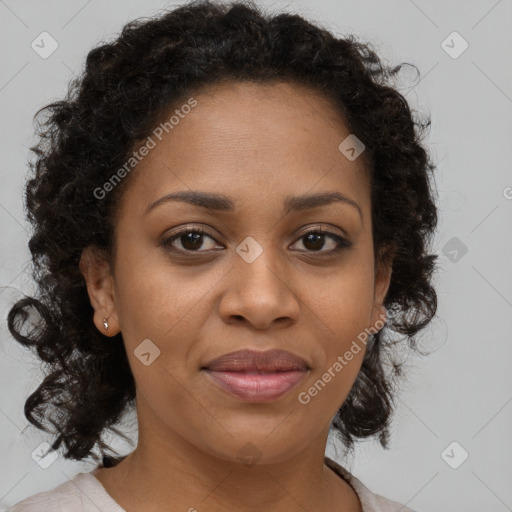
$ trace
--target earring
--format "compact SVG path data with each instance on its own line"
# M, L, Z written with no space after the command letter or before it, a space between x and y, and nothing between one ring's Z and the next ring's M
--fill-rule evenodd
M108 330L109 325L108 324L107 318L104 318L103 321L103 323L105 330Z

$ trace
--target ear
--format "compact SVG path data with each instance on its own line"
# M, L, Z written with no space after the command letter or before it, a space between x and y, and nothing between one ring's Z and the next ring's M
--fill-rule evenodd
M105 255L96 246L87 246L82 252L79 264L79 268L85 279L88 293L91 304L94 309L94 323L99 331L103 334L109 337L117 335L120 331L120 327L117 313L113 278L110 266ZM106 318L108 322L108 331L104 326L104 319Z
M383 304L391 281L392 269L396 248L385 247L379 254L379 259L375 264L374 304L371 317L371 326L378 326L374 328L380 331L379 325L386 321L387 316L385 307Z

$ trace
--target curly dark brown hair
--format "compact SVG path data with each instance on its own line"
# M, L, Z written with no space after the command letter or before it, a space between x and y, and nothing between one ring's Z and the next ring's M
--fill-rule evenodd
M36 112L38 143L30 149L35 154L24 194L28 219L34 228L29 243L33 261L33 275L38 287L36 297L25 297L15 303L8 315L8 329L18 342L33 349L48 368L43 381L26 401L24 410L27 420L38 428L58 435L51 447L66 446L65 458L80 460L90 456L98 460L93 451L97 444L103 456L110 447L100 439L107 428L126 438L114 425L135 402L135 383L128 362L121 332L107 343L92 321L93 311L78 263L85 246L94 245L101 249L112 264L117 210L129 176L101 200L94 194L127 160L138 143L148 136L160 118L194 90L224 81L283 82L303 85L328 97L350 131L365 144L364 157L371 176L372 229L375 261L391 257L383 248L394 247L391 282L384 304L393 314L392 321L370 338L362 367L350 393L332 421L332 429L350 452L356 439L378 435L381 446L388 448L390 420L395 404L395 385L403 364L389 354L398 341L391 341L391 330L403 335L410 348L418 350L415 334L429 323L437 310L437 296L431 282L437 256L427 252L438 221L430 175L435 168L422 139L431 121L416 115L393 83L404 63L394 67L384 64L371 45L351 34L341 38L291 12L271 15L249 1L222 4L201 0L130 22L113 42L99 45L88 53L84 73L70 82L66 97ZM39 313L40 319L27 330L31 313ZM48 419L55 431L42 424Z

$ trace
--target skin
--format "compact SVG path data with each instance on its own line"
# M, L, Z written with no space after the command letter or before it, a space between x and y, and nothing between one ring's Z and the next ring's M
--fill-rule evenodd
M80 268L85 277L97 328L108 337L121 331L136 384L139 437L137 448L116 467L93 472L108 492L127 512L207 510L212 511L361 511L361 505L353 489L323 463L330 422L350 391L364 358L364 348L305 406L298 401L298 393L308 390L366 328L372 327L386 313L382 305L390 282L391 264L374 267L369 176L361 157L349 162L337 147L350 133L330 102L314 91L285 83L263 85L245 82L209 86L193 96L199 104L137 165L123 194L116 226L117 242L113 269L90 247L83 251ZM228 395L212 383L200 368L206 361L241 348L259 349L282 348L304 358L312 368L298 386L286 395L270 403L248 403ZM144 214L149 205L168 193L185 190L196 190L227 195L235 204L235 212L219 212L177 201L163 203ZM361 210L340 201L283 216L283 201L288 196L336 191L354 200ZM210 234L197 244L199 254L181 256L158 244L178 227L204 228ZM350 241L353 245L334 255L321 257L337 245L329 235L315 245L303 235L319 226ZM262 254L250 264L234 250L249 235L264 249ZM147 338L160 349L160 356L146 367L133 352ZM250 465L244 465L238 452L250 442L259 454ZM193 247L183 236L170 244L177 250ZM108 317L108 332L103 328L103 318Z

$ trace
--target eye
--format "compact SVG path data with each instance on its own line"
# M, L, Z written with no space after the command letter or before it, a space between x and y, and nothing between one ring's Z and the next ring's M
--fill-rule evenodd
M215 249L216 245L210 243L210 247L204 247L204 238L208 238L215 242L214 238L201 228L185 228L168 237L163 240L161 245L168 249L179 252L203 252ZM176 247L173 242L175 242L182 247ZM202 247L203 251L199 251Z
M192 228L188 227L180 230L162 240L161 245L168 250L178 253L200 253L212 251L219 247L214 237L202 228ZM303 233L299 240L305 249L298 248L299 252L314 253L318 253L322 256L332 255L344 249L351 247L352 243L340 235L324 230L321 226ZM211 240L209 244L204 241L207 239Z
M320 227L318 227L303 234L302 235L299 240L305 248L305 252L317 252L322 254L320 255L331 255L349 247L353 244L343 237L334 233L327 231ZM321 250L327 247L327 250Z

